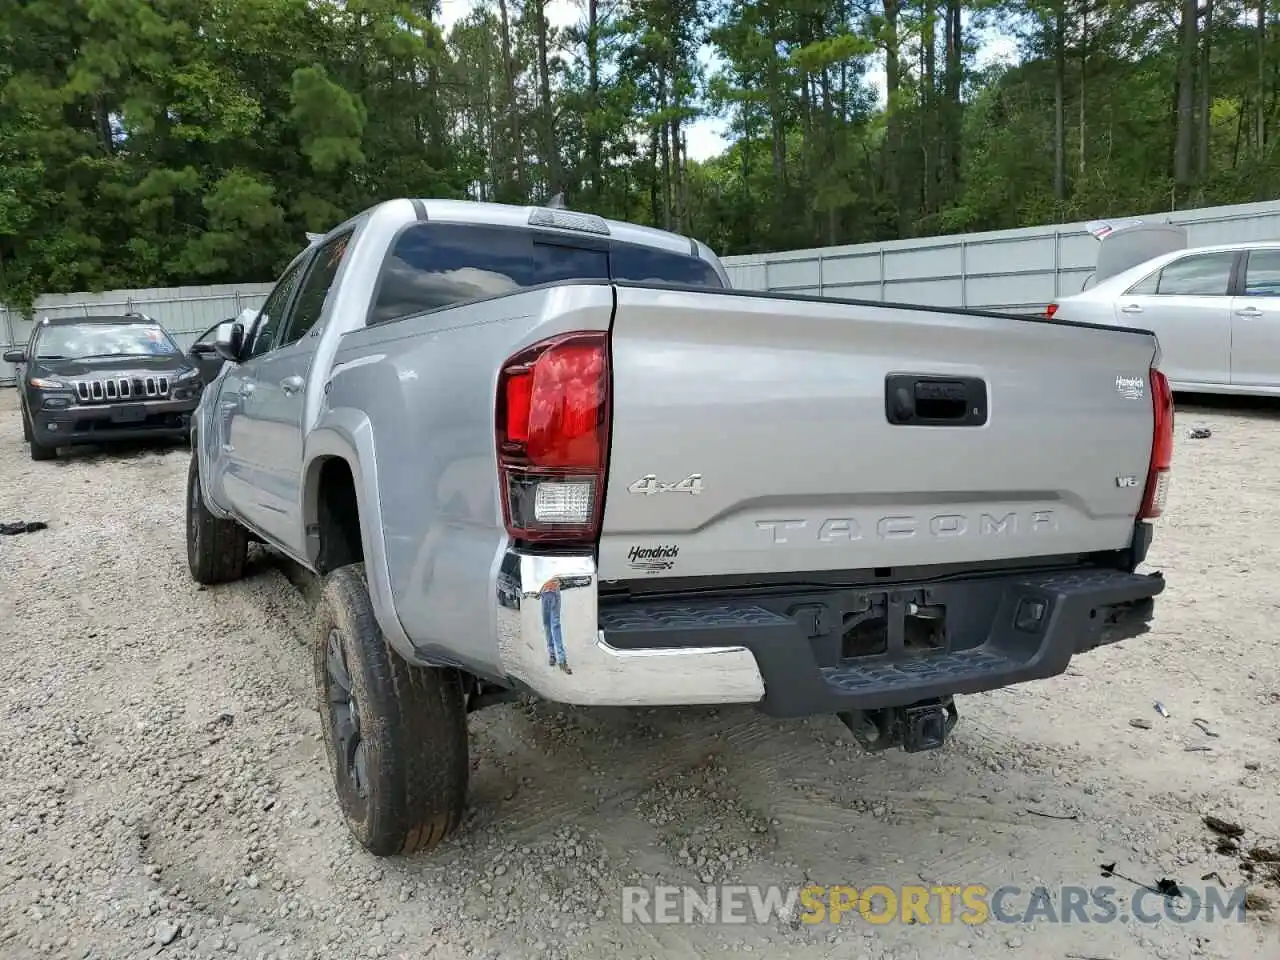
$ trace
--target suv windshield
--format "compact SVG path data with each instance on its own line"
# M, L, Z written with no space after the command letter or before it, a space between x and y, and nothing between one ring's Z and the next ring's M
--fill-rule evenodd
M723 284L711 264L697 257L613 240L585 248L574 245L572 236L559 243L555 234L498 226L429 222L412 225L397 238L383 271L370 323L380 323L462 302L498 296L532 286L570 280L614 280L723 289Z
M35 347L36 359L76 359L173 355L179 353L177 347L162 328L154 324L128 323L94 323L48 326L40 332Z

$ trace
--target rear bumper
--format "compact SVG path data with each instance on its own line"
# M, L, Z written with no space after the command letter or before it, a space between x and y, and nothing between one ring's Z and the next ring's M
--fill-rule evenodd
M189 434L191 416L199 404L199 393L193 398L114 403L100 403L33 410L33 435L38 443L48 446L107 443L116 440L133 440L157 437L182 437Z
M498 579L497 602L499 653L508 678L550 700L577 705L680 705L757 702L764 696L764 683L754 657L742 644L730 638L688 647L618 648L610 643L600 628L596 568L594 558L531 556L510 549L504 557ZM559 590L544 592L543 587L555 577Z
M931 698L974 693L1060 674L1075 654L1146 633L1164 577L1085 568L989 575L939 581L800 592L737 593L712 599L599 601L594 561L588 557L536 557L509 551L498 579L500 650L505 671L512 680L551 700L581 705L659 705L755 702L775 716L799 716L907 705ZM881 626L879 646L849 637L859 619ZM559 591L542 588L557 577Z

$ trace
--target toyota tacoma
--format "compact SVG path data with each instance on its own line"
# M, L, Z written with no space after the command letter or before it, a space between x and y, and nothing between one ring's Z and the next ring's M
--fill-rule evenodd
M939 747L957 720L955 697L1063 673L1073 655L1147 632L1163 576L1139 572L1164 503L1172 456L1172 401L1150 332L954 309L732 291L718 258L700 241L563 209L401 199L381 203L315 239L288 266L252 324L226 323L213 340L227 364L205 393L193 424L186 518L189 570L202 585L240 578L250 540L262 541L323 577L313 636L317 702L340 806L355 837L377 855L431 848L456 829L464 810L468 776L467 712L525 693L572 705L755 704L772 716L837 715L869 749Z

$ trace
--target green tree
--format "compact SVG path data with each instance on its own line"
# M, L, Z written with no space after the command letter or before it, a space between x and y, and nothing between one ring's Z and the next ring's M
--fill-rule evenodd
M0 301L25 309L42 292L271 279L311 231L323 230L379 200L406 194L535 204L561 192L575 208L681 231L730 254L1130 214L1161 208L1266 199L1280 192L1280 151L1274 134L1280 102L1280 44L1266 0L1161 0L1139 5L1087 0L583 0L577 23L563 30L548 20L548 0L483 0L444 37L436 0L28 0L0 5ZM689 155L689 130L705 116L722 120L732 142L721 156L699 162ZM1017 63L979 68L975 59L982 31L993 25L1018 41Z

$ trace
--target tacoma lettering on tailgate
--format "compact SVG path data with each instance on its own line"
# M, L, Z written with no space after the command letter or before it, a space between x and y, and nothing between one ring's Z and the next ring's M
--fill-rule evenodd
M953 538L965 536L997 537L1050 532L1057 529L1057 521L1051 509L1023 512L1012 511L1002 514L980 513L976 517L962 514L942 514L925 517L897 515L883 517L866 526L879 539L903 539L921 536L940 538ZM755 520L756 529L769 533L774 544L787 543L790 535L815 539L820 542L844 542L864 539L863 525L855 518L843 517L819 521L799 520Z

